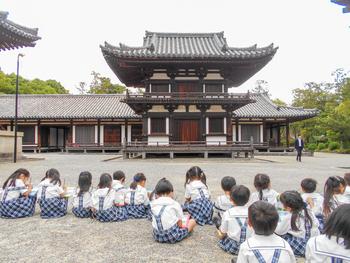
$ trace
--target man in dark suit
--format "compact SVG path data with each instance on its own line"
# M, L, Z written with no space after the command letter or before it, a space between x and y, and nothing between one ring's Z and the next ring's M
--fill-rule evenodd
M295 148L297 152L297 155L296 160L300 162L301 162L301 159L302 151L304 147L304 142L300 135L298 135L298 137L295 141Z

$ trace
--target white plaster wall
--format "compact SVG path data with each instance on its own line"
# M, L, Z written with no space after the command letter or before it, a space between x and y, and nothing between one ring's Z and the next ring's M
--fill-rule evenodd
M221 144L222 145L226 145L226 136L207 136L206 139L207 144L210 145L217 145Z
M158 142L158 145L169 145L169 137L167 136L148 136L148 145L157 145Z

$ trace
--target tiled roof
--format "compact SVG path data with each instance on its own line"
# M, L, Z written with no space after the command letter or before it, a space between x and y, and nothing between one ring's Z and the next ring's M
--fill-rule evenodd
M85 119L129 118L141 118L141 116L137 115L129 106L121 101L125 95L20 95L19 100L19 119ZM305 109L293 107L277 106L264 94L250 94L251 99L257 101L246 105L234 111L234 116L241 118L286 118L305 119L313 117L317 115L318 111L313 109ZM0 95L0 119L12 119L14 116L14 111L15 95Z
M306 109L295 107L283 106L279 106L273 103L270 99L266 94L251 93L250 96L251 99L255 100L255 102L244 106L234 111L235 116L242 118L286 118L305 119L313 117L318 114L318 110L314 109Z
M132 47L122 44L119 45L119 47L106 43L101 48L105 56L109 54L116 55L120 57L133 58L190 58L205 59L209 58L226 59L253 59L273 56L277 50L272 44L266 47L259 48L255 45L245 48L229 47L224 36L224 32L212 33L162 33L146 31L142 47Z
M138 118L138 117L129 106L119 101L125 96L121 95L20 95L19 100L19 118L24 119L68 119L101 118ZM15 99L15 95L0 95L0 119L8 119L14 117Z
M41 39L38 35L38 29L28 28L15 23L7 19L8 12L0 11L0 51L8 49L8 50L27 46L33 47L36 43L34 42Z
M350 11L350 0L332 0L330 1L336 4L344 6L343 11L343 13L349 13Z

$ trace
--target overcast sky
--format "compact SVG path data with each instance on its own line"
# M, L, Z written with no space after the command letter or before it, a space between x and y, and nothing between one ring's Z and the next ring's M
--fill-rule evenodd
M204 0L178 0L174 1L158 0L129 0L125 1L89 0L0 0L0 10L8 11L10 20L29 27L38 27L42 40L38 41L36 47L0 53L0 67L6 73L16 72L16 56L20 51L26 55L21 62L21 75L28 78L53 79L60 81L72 93L77 93L76 87L80 81L90 82L93 70L111 78L113 82L120 82L110 69L102 56L99 46L106 41L112 44L124 43L131 46L141 46L145 30L164 32L216 32L223 31L230 46L242 47L251 45L266 46L273 42L279 49L272 61L248 81L233 91L240 92L253 88L257 79L267 80L273 98L279 98L288 102L292 102L292 89L302 87L305 82L314 81L332 81L331 72L338 68L350 69L350 14L342 14L342 7L334 4L327 0L295 0L291 1L271 0L218 0L214 1Z

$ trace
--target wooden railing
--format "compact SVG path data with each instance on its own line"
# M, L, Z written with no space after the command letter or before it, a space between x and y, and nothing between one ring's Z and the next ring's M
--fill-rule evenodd
M155 142L139 141L135 141L137 142L130 142L124 143L124 148L132 147L135 148L153 147L170 148L180 148L187 147L192 148L215 147L225 147L230 148L235 147L239 148L240 147L253 148L255 144L251 141L239 141L241 142L234 141L225 141L227 142L220 141L209 141L211 142L204 141L185 141L187 142L180 141L173 141L167 142L163 141Z
M148 92L140 94L130 94L128 91L126 94L126 100L131 99L175 99L179 100L184 99L243 99L248 100L250 99L249 94L250 93L228 93L208 92L205 93L201 92L170 92L172 93L166 92L152 92L150 93Z

